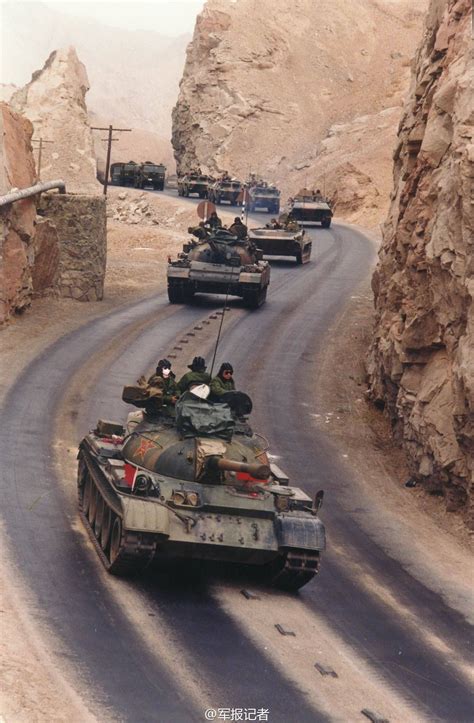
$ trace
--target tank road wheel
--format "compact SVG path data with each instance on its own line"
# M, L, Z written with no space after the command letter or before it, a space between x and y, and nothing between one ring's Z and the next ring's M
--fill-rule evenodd
M120 518L116 516L113 523L111 535L110 548L110 563L113 564L117 559L120 553L122 542L122 523Z
M91 489L90 500L87 517L92 529L94 529L94 526L96 515L99 493L94 483L92 481L91 485Z
M85 482L82 489L82 510L87 517L88 513L90 504L91 494L93 484L90 476L87 470L85 472Z
M95 519L94 524L94 532L97 539L100 539L101 535L105 505L104 500L102 496L98 491L97 498L97 502Z
M108 547L109 542L112 528L113 520L113 515L111 510L109 506L104 501L104 507L103 514L100 537L100 545L104 552L106 552Z

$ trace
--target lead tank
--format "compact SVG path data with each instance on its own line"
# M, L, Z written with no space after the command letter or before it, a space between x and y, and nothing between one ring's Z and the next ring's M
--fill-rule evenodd
M286 590L296 590L310 581L319 570L320 556L325 547L325 528L317 515L322 499L322 491L312 499L298 487L289 486L287 476L269 460L265 439L251 430L247 415L251 409L250 398L240 393L229 393L224 401L212 402L197 396L191 390L178 399L175 412L164 407L129 427L102 421L82 441L79 448L78 485L80 515L100 558L108 572L115 575L131 575L142 571L153 561L188 558L250 564L260 569L262 578ZM124 399L143 406L126 388Z
M242 297L245 305L250 308L256 309L265 302L268 286L270 282L270 267L267 261L262 260L262 253L249 238L240 239L224 228L213 232L208 232L207 238L203 238L183 244L183 250L175 261L170 259L167 270L168 294L170 303L191 303L195 293L226 294Z

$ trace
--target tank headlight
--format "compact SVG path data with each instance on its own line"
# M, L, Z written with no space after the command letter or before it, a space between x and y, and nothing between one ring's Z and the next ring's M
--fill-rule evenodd
M199 495L195 492L188 492L186 496L186 503L193 506L197 506L199 503Z
M174 504L178 505L182 505L185 503L186 497L184 493L185 492L177 491L173 491L172 496L171 498Z

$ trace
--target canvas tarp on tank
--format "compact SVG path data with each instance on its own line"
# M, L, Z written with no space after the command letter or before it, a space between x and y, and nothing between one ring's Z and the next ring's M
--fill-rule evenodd
M234 431L235 423L230 409L228 405L220 403L211 403L201 399L198 399L188 392L183 395L176 404L176 424L178 431L186 437L193 436L216 436L225 439L230 440Z

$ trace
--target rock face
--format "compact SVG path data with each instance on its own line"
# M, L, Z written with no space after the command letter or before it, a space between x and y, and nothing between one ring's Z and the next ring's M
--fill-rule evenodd
M325 185L328 194L335 196L341 178L349 172L357 189L347 201L347 212L355 212L365 204L382 203L384 187L389 188L392 163L390 153L395 140L402 95L408 86L410 60L420 35L422 3L415 9L409 0L358 0L348 3L343 0L263 0L238 0L208 0L197 20L193 40L189 47L178 102L173 112L173 144L179 172L196 165L211 173L227 170L233 175L246 178L250 170L279 184L285 193L293 193L303 186ZM379 148L385 149L382 160L376 161ZM360 183L361 177L368 179L371 189L365 188L366 182ZM350 167L346 166L348 152L351 156Z
M474 288L474 67L471 55L471 5L469 0L431 0L423 40L417 52L411 89L400 126L394 169L394 189L378 266L373 278L376 308L376 330L368 364L372 397L384 406L406 451L413 473L430 491L444 494L448 511L462 508L470 528L474 528L474 310L473 306Z
M89 86L85 68L78 58L74 48L70 47L51 53L43 68L33 74L31 82L11 96L10 104L16 111L25 115L33 125L35 138L51 142L43 144L40 177L43 181L61 178L65 181L68 192L89 193L99 193L101 188L96 179L96 166L93 149L92 134L88 120L85 96Z
M1 241L0 268L0 324L13 313L21 313L30 303L33 287L31 272L32 247L35 228L36 207L34 199L25 199L7 207L0 207ZM4 195L14 188L29 187L37 181L31 145L32 127L30 122L12 111L6 103L0 103L0 115L2 130L2 154L0 168L0 195Z

